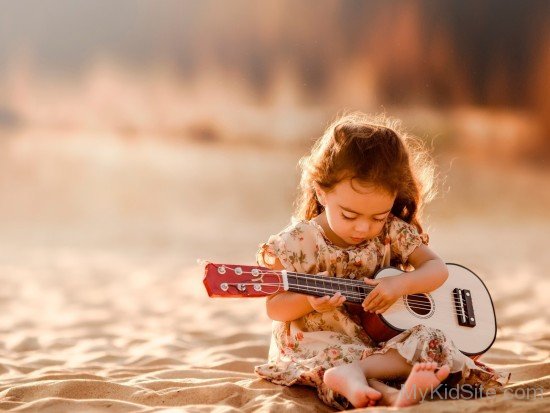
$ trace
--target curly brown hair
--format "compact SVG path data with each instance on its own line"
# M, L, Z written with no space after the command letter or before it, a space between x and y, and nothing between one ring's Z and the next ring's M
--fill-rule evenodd
M337 183L344 179L358 180L397 195L390 213L413 225L422 233L423 231L419 218L423 205L431 200L435 195L435 165L423 142L403 131L398 120L381 115L371 116L358 112L341 115L327 127L324 133L314 144L309 155L303 157L299 162L301 170L300 193L296 201L295 218L309 220L323 212L323 207L317 200L313 184L316 183L326 191L330 191Z

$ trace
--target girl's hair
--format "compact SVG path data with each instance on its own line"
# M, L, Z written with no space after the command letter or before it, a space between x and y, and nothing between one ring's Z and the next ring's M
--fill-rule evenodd
M424 145L418 140L400 130L400 123L383 115L371 117L359 112L341 115L331 124L313 146L310 154L298 161L302 172L300 184L300 193L296 203L295 218L309 220L323 212L323 207L317 200L313 184L316 183L326 191L330 191L337 183L344 179L357 180L369 184L397 195L391 211L393 215L415 226L419 232L423 232L419 217L424 202L429 202L435 194L434 185L434 163Z

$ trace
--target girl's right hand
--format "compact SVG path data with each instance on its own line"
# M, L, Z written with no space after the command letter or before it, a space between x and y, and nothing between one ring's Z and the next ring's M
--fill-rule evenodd
M342 305L346 299L346 297L342 296L340 292L337 292L333 297L325 296L321 297L307 296L308 301L315 311L322 313L333 310Z

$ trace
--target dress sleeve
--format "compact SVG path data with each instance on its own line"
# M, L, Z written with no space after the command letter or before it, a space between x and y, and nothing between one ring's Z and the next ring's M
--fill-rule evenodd
M397 217L393 217L389 226L389 232L392 254L396 257L398 257L402 264L406 264L410 255L419 245L423 244L427 245L429 242L429 235L425 233L420 234L415 226L404 221Z
M312 274L317 272L318 267L317 262L317 251L315 238L310 226L305 223L299 223L286 228L278 234L270 236L267 242L260 244L256 256L256 260L258 265L269 268L273 266L278 258L286 270L296 272Z

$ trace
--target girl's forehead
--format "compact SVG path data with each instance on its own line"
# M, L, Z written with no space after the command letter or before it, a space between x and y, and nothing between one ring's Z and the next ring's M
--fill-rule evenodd
M385 189L372 185L346 179L336 184L331 192L334 199L340 206L347 208L362 214L377 214L386 211L392 207L395 200L395 195L391 194Z

